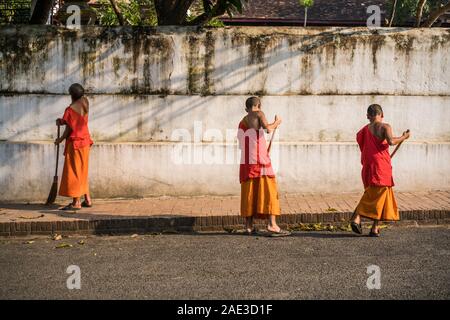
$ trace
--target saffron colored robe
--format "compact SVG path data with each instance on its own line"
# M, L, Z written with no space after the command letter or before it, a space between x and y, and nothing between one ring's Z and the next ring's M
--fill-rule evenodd
M390 221L399 220L399 214L397 204L393 190L394 183L392 175L392 171L391 158L389 152L389 146L386 140L381 140L370 132L368 124L357 133L357 141L361 151L362 179L365 190L363 195L356 209L356 213L362 216L373 220Z
M240 173L241 193L241 216L247 217L266 218L270 215L280 215L280 208L276 181L275 176L267 150L267 146L263 130L257 130L249 128L246 116L239 124L238 138L241 151Z
M93 143L90 136L88 128L88 115L83 116L75 111L71 107L67 107L62 118L64 124L70 127L71 131L70 135L66 140L64 153L65 158L60 187L59 191L59 195L69 197L80 197L89 192L88 174L89 158L89 154L90 148Z

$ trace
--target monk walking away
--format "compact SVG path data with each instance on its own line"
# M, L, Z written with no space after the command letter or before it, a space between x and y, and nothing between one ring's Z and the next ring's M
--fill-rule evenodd
M383 110L379 104L373 104L368 107L367 113L367 117L370 123L362 128L357 134L356 138L361 151L362 175L362 179L365 190L363 195L355 210L351 223L352 231L362 235L361 216L373 220L373 224L369 235L376 237L380 234L378 225L379 221L399 221L399 214L397 205L393 190L394 183L392 175L391 157L389 153L389 147L400 143L409 138L409 131L405 131L401 137L394 137L392 127L388 124L383 122Z
M246 108L247 114L242 120L239 125L238 138L241 151L240 173L241 195L241 216L245 217L245 229L247 234L257 234L253 224L255 219L270 219L267 228L271 235L287 235L290 233L282 229L277 225L276 218L281 213L278 195L276 180L269 155L263 129L270 133L280 125L282 119L275 117L274 123L268 123L264 114L261 110L261 103L259 98L255 97L251 97L246 100Z
M73 198L72 203L60 209L63 210L78 210L82 207L92 207L92 202L89 192L88 174L89 156L90 149L93 142L91 139L88 127L89 101L84 95L84 89L80 84L77 83L70 85L69 92L72 102L65 110L63 117L56 120L56 126L65 125L65 130L63 134L60 138L55 140L56 145L66 140L64 152L65 158L59 193L58 195ZM84 201L80 202L83 195Z

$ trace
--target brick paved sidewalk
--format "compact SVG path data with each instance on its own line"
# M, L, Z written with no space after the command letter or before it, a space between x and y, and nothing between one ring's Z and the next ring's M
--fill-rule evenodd
M0 204L0 235L47 234L57 232L85 232L94 233L98 232L155 231L167 229L195 230L219 229L227 226L240 225L242 221L239 216L239 196L220 197L208 196L197 197L166 197L139 199L107 200L95 200L93 208L85 208L76 212L66 212L58 210L58 205L48 207L41 204ZM302 223L315 223L320 222L329 223L345 221L349 219L362 193L322 194L296 194L282 195L280 200L282 209L281 222L289 224ZM450 219L450 192L438 191L434 192L406 193L396 192L402 220L424 220L438 222Z

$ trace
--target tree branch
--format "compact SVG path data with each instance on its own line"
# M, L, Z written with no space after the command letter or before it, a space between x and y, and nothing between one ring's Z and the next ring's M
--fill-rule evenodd
M119 7L116 2L116 0L109 0L118 19L120 25L123 26L125 25L125 21L123 17L122 13Z
M230 4L227 0L218 0L216 4L208 11L210 12L206 12L200 15L188 23L190 25L198 25L202 26L212 19L213 18L225 14L226 10L229 8Z
M431 12L429 17L422 25L422 27L431 27L438 18L442 15L448 11L450 11L450 2L445 5L439 8L432 12Z
M55 0L43 0L39 1L35 0L32 3L32 11L29 23L32 24L45 24L47 21L49 17Z
M393 21L395 17L396 10L397 4L397 0L394 0L392 5L390 19L389 17L388 27L392 27Z
M416 27L420 27L423 11L424 7L426 3L426 0L419 0L416 10Z

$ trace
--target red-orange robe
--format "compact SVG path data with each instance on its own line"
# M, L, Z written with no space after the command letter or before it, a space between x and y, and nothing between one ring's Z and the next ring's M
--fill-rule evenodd
M384 221L395 220L399 220L399 214L397 204L393 190L394 183L392 175L392 171L391 158L389 152L389 145L386 140L381 140L369 131L368 124L357 133L357 141L361 151L362 179L365 190L363 195L356 209L356 213L364 217L374 220L380 220Z
M89 192L88 174L89 158L89 154L90 148L93 143L90 136L88 128L88 116L87 114L83 116L68 106L65 111L62 120L65 125L69 126L71 130L71 134L66 140L64 153L65 157L64 165L59 192L59 195L70 197L80 197Z
M249 127L245 116L239 125L238 138L241 151L240 176L241 190L241 216L248 217L252 216L256 218L266 218L270 215L280 215L280 207L275 176L267 150L267 146L263 130L256 130Z

